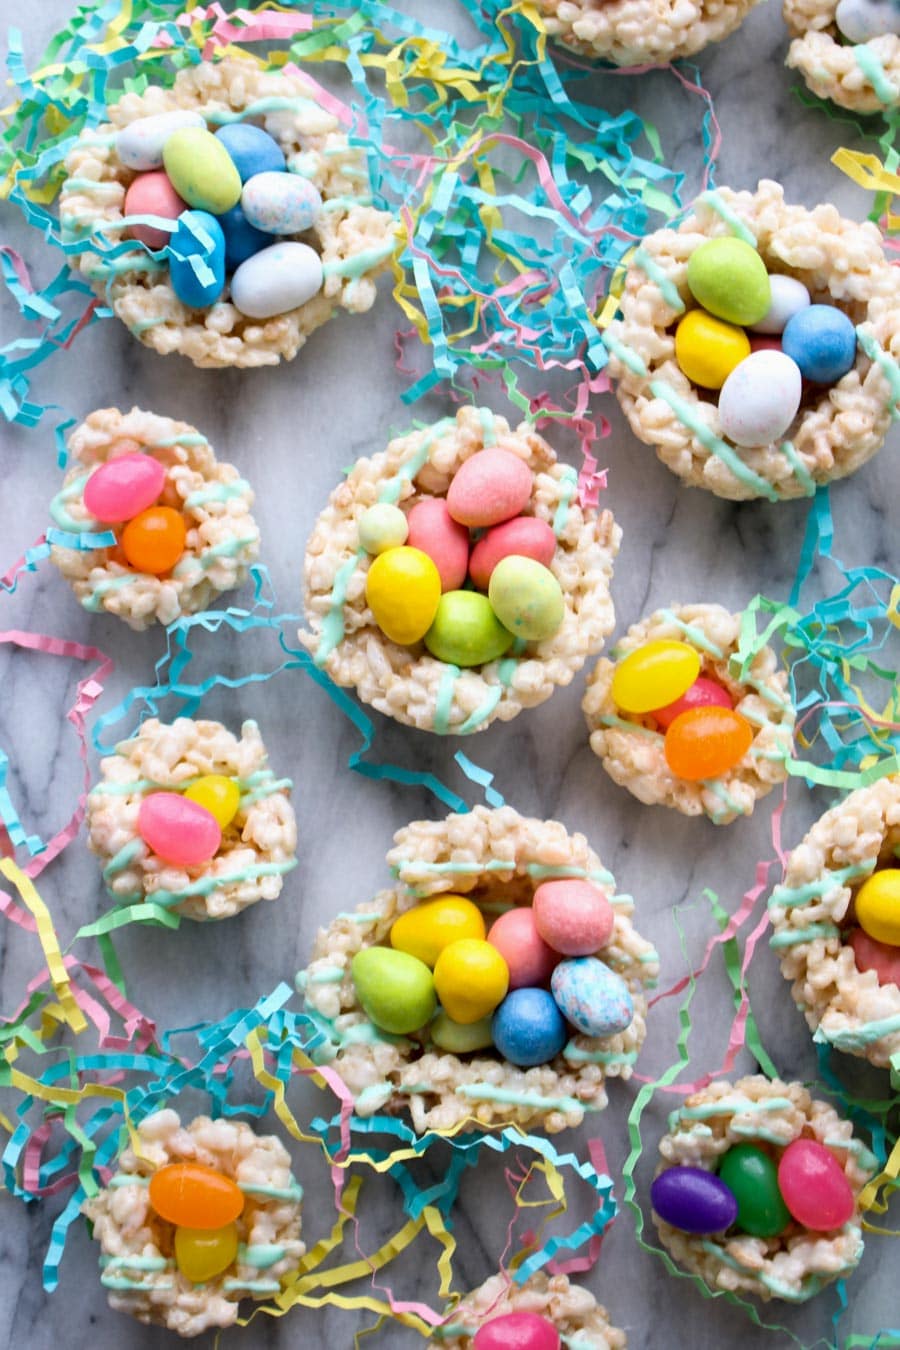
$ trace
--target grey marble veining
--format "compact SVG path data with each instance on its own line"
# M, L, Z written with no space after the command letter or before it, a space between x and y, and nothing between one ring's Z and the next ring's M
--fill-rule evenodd
M283 610L297 610L304 540L340 469L410 422L401 400L392 340L398 319L385 282L377 306L366 319L339 318L316 335L297 361L274 370L200 373L178 358L161 359L134 342L117 323L96 324L39 376L39 390L79 418L96 406L136 404L194 422L254 485L267 563ZM219 925L186 925L177 933L132 927L116 940L132 999L164 1028L220 1016L294 975L306 958L318 925L369 896L385 879L384 856L394 831L407 820L439 811L425 790L370 782L345 769L357 735L322 693L301 675L287 674L265 685L209 696L204 712L235 724L248 715L260 721L276 769L295 778L301 860L280 901ZM686 969L672 912L681 903L686 954L696 964L714 925L701 893L711 887L732 911L769 852L769 804L725 831L638 803L608 780L588 748L580 706L582 678L542 707L473 740L443 742L378 720L375 756L435 773L470 794L451 757L458 747L495 772L497 786L522 812L556 816L590 836L623 889L636 895L638 926L659 946L665 988ZM625 531L613 588L620 631L656 604L707 598L740 607L757 589L784 599L796 567L806 503L731 505L681 486L629 432L611 395L593 404L613 429L597 453L611 472L606 500ZM848 215L863 216L871 202L828 162L838 144L856 144L850 129L802 106L790 92L796 78L782 66L787 39L776 0L769 0L730 38L697 61L715 101L723 138L718 181L747 188L766 175L781 179L791 201L833 201ZM96 1252L82 1227L74 1231L56 1295L41 1291L40 1265L55 1205L28 1210L5 1197L0 1205L0 1344L14 1350L149 1348L172 1340L109 1311L97 1278ZM626 1211L616 1222L589 1282L637 1350L786 1346L785 1331L764 1333L722 1300L706 1301L635 1246L633 1218ZM0 646L0 743L11 757L10 787L28 823L45 832L59 828L80 779L74 738L63 717L81 668ZM163 646L159 630L133 636L113 619L85 614L53 570L46 566L3 601L3 626L55 632L99 647L117 660L103 708L137 682L148 682ZM629 106L658 125L668 161L687 175L686 196L699 186L700 102L664 72L639 77L597 76L594 95L613 112ZM58 477L49 433L0 426L3 472L3 566L40 534ZM834 492L837 553L851 562L894 563L895 434L884 453ZM487 1154L465 1180L456 1225L458 1287L477 1284L496 1268L510 1212L501 1161ZM765 1042L785 1076L812 1077L816 1068L809 1038L770 952L760 948L750 986ZM42 888L64 940L107 907L94 861L80 840L47 872ZM874 1237L848 1289L851 1305L841 1332L867 1334L898 1320L889 1245ZM329 1309L253 1321L244 1345L346 1349L365 1319ZM721 1063L732 993L715 960L697 995L692 1053L697 1073ZM14 1007L38 962L34 940L5 924L0 930L2 1009ZM294 1146L296 1171L307 1192L304 1237L313 1244L331 1223L327 1180L313 1150ZM12 0L0 0L0 21L25 25L27 56L34 61L47 36L73 12L74 0L43 0L24 17ZM628 1153L626 1119L637 1085L612 1084L610 1109L590 1125L604 1140L614 1178ZM361 1205L363 1246L370 1251L400 1224L391 1182L373 1181ZM677 999L656 1007L640 1068L655 1076L675 1057ZM383 1277L404 1298L437 1298L434 1269L418 1248ZM808 1307L762 1314L808 1341L828 1334L835 1301L829 1293ZM50 277L58 262L7 206L0 215L0 237L19 248L39 277ZM246 640L198 643L197 670L224 664L239 672L261 656ZM830 799L797 784L784 819L785 840L793 843ZM638 1177L647 1186L656 1140L675 1101L663 1095L643 1117L648 1160ZM409 12L466 32L453 0L406 0ZM364 1344L399 1348L421 1344L416 1334L390 1325ZM297 1088L297 1115L323 1109L314 1089ZM886 1091L886 1077L862 1072L858 1081L872 1095ZM18 330L13 308L1 301L4 341ZM444 412L432 398L413 410L423 420ZM573 1212L584 1218L590 1200L573 1188ZM587 1128L558 1142L583 1150ZM503 411L500 391L488 385L484 398Z

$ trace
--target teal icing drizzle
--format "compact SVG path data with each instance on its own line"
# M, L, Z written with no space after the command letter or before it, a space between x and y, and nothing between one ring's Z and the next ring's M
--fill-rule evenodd
M773 935L768 942L771 948L776 949L813 941L820 938L828 939L840 936L840 930L836 925L829 923L820 923L810 925L804 928L787 930Z
M747 1275L763 1284L779 1297L794 1303L804 1302L818 1292L821 1287L821 1278L815 1275L803 1276L799 1290L784 1284L762 1270L746 1266L715 1242L705 1238L698 1239L703 1250L738 1272Z
M249 484L244 480L240 478L234 481L210 485L198 490L187 497L184 502L184 508L189 510L201 507L212 501L221 502L242 496L249 491Z
M131 325L129 329L133 334L137 335L159 325L168 322L167 316L161 315L140 320Z
M631 1065L637 1061L637 1052L591 1051L576 1045L570 1041L564 1048L562 1052L564 1058L573 1063L587 1063L610 1064L619 1063Z
M99 1262L102 1269L127 1269L151 1271L158 1271L170 1268L172 1261L160 1256L122 1255L100 1255Z
M494 416L491 410L482 406L478 411L482 432L482 442L485 447L493 446L496 442Z
M660 398L668 404L678 419L710 453L719 457L737 479L752 487L756 493L774 502L780 501L779 494L772 484L750 469L728 443L716 435L702 419L694 406L677 394L675 390L662 379L651 380L650 389L654 397Z
M269 1185L248 1183L237 1181L239 1188L246 1196L258 1196L292 1202L299 1202L303 1197L303 1188L292 1176L289 1185L285 1187L277 1187Z
M853 45L851 49L857 66L871 85L879 101L887 106L892 106L900 97L900 89L893 83L875 50L869 44Z
M103 869L102 874L104 881L108 883L115 876L128 868L131 863L143 853L144 845L142 838L136 837L123 846L110 860Z
M638 248L631 259L631 264L639 268L658 288L666 304L677 313L682 313L685 307L677 288L662 268L647 254L643 248Z
M121 905L143 901L168 908L178 904L185 899L195 896L208 896L219 888L252 880L259 877L284 874L297 866L297 858L279 862L255 864L230 874L200 878L177 892L162 888L145 892L135 892L128 895L115 897Z
M871 874L875 866L875 859L870 859L828 872L823 876L801 886L789 887L782 884L776 885L768 902L768 908L788 908L809 903L811 900L821 898L830 891L844 886L850 881Z
M318 110L318 106L313 99L304 96L288 97L270 96L256 101L248 105L240 111L234 112L218 108L204 107L200 110L207 122L216 125L223 125L241 121L270 112L289 111L297 112L303 109L313 109ZM341 152L345 152L345 147L339 147Z
M602 340L607 349L612 353L634 374L640 377L647 377L648 369L639 354L618 339L607 329L602 334Z
M442 735L448 733L456 681L460 674L459 668L449 663L445 663L437 691L434 715L434 729L436 733Z
M571 502L576 492L578 484L578 475L574 467L568 465L563 467L560 485L560 499L553 519L552 526L556 539L560 538L566 527Z
M66 504L80 495L91 474L90 470L74 479L52 498L49 508L49 513L54 523L61 529L75 533L79 533L101 528L101 523L92 519L76 520L66 511Z
M235 1291L244 1290L250 1293L276 1293L280 1291L281 1286L279 1281L266 1280L248 1281L233 1278L223 1282L223 1289L227 1291Z
M101 1273L100 1282L103 1287L116 1292L132 1291L146 1287L144 1282L131 1280L123 1276L115 1276ZM174 1287L171 1281L153 1282L153 1290L170 1290Z
M343 640L345 632L343 610L350 581L358 565L366 555L365 550L360 547L339 569L335 576L330 597L330 607L322 622L320 638L314 657L315 664L320 667L324 665L332 652Z
M207 570L223 557L233 557L243 549L258 542L258 532L244 537L233 537L222 541L218 544L202 550L197 556L185 555L172 570L172 575L179 578L197 570Z
M732 211L715 191L707 191L701 195L700 200L711 207L729 227L734 235L755 249L757 248L757 239L743 221Z
M252 1265L262 1269L267 1269L285 1258L286 1253L283 1245L273 1244L240 1244L237 1257L238 1263Z
M805 467L791 440L787 440L781 444L780 449L788 461L797 480L804 489L804 495L809 497L814 496L817 489L816 483Z
M548 1109L553 1110L582 1112L589 1109L599 1109L571 1096L547 1097L540 1093L517 1092L507 1089L498 1088L488 1083L459 1084L455 1089L455 1095L474 1100L494 1101L505 1104Z
M322 270L325 277L336 275L358 277L377 265L394 252L395 242L391 240L384 245L363 251L352 257L344 259L336 259L323 264Z
M702 629L688 623L680 618L670 609L662 609L659 614L667 622L677 627L692 644L699 649L706 652L717 660L722 660L725 656L723 650L708 638Z
M890 400L888 406L891 416L896 419L900 414L900 369L894 358L880 346L873 336L860 326L856 328L857 339L867 357L877 364L889 385L890 391Z
M154 448L166 448L183 447L187 448L204 446L208 445L207 438L198 432L185 432L172 437L157 439L154 443Z
M93 583L93 591L81 600L82 607L91 612L99 612L103 596L123 588L133 583L135 574L129 572L99 580Z
M890 1017L866 1023L855 1029L847 1028L826 1031L822 1033L828 1041L838 1049L849 1050L860 1050L884 1037L900 1032L900 1013Z

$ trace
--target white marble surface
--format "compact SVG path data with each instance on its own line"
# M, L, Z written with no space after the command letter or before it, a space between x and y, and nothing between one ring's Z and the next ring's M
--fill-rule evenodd
M392 340L398 317L384 282L375 311L363 320L339 319L318 333L294 364L253 373L199 372L178 358L162 359L133 342L116 322L98 324L40 375L39 391L79 417L98 406L139 404L196 423L254 484L267 562L284 610L297 608L304 539L341 466L378 447L411 417L399 402ZM323 694L297 673L209 700L204 711L236 724L247 715L259 720L278 770L295 778L302 858L280 901L214 927L186 925L177 933L132 927L117 942L133 999L164 1027L215 1017L254 998L303 965L318 925L366 897L386 879L383 858L394 830L410 818L440 814L426 792L367 781L344 767L356 735ZM700 893L711 886L733 910L768 850L768 806L726 830L640 805L605 777L587 746L578 680L542 708L465 743L466 752L491 769L509 802L525 812L554 816L587 833L637 904L637 923L662 951L664 987L686 968L671 917L674 904L694 902L684 915L689 957L696 962L713 925ZM610 395L594 403L613 428L599 455L611 471L607 499L625 530L614 590L620 630L657 604L708 598L740 607L758 590L783 598L795 569L807 504L732 506L681 486L629 432ZM763 174L781 178L792 201L834 200L848 215L863 215L870 202L829 164L830 155L852 132L799 104L783 62L787 39L775 0L768 0L730 40L702 55L699 64L715 98L724 136L719 182L749 188ZM58 1294L45 1296L38 1275L51 1214L4 1199L0 1213L0 1343L19 1350L162 1345L167 1334L131 1323L107 1309L97 1277L96 1252L83 1229L73 1232ZM727 1303L706 1301L635 1247L632 1218L619 1218L589 1282L637 1350L789 1344L784 1332L763 1333ZM73 736L62 719L76 676L75 666L22 654L0 646L0 742L12 759L11 787L29 823L46 832L59 827L79 779ZM104 705L150 674L163 646L159 630L133 636L113 619L86 615L47 566L3 602L3 625L54 632L102 647L118 662ZM3 473L2 562L6 566L41 532L58 476L50 435L0 425ZM838 552L850 561L889 564L896 553L892 518L894 445L834 493ZM614 108L630 105L660 126L667 155L697 185L700 109L665 73L636 78L598 78L598 95ZM466 1182L456 1224L459 1287L476 1284L495 1269L509 1211L500 1162L488 1156ZM769 950L762 948L753 965L752 990L766 1044L786 1077L814 1075L810 1041ZM64 940L108 905L92 857L78 840L44 877L43 890ZM866 1335L897 1319L888 1244L873 1237L849 1289L851 1308L840 1329ZM256 1321L244 1337L247 1345L349 1347L361 1321L347 1312L297 1312L280 1322ZM721 1064L730 1005L725 977L714 964L696 999L696 1072ZM451 758L459 743L410 733L378 721L377 754L411 766L428 767L467 792ZM2 1010L11 1010L38 963L35 943L0 927ZM330 1223L324 1175L312 1150L298 1149L295 1168L308 1193L304 1236L312 1243ZM614 1177L627 1154L625 1120L637 1088L613 1084L609 1111L591 1124L606 1142ZM641 1069L658 1074L674 1056L676 999L655 1009ZM26 51L33 61L50 32L73 12L73 0L44 0L28 10ZM57 259L3 207L0 236L20 249L39 276L49 277ZM376 1183L363 1206L369 1248L397 1226L390 1185ZM811 1306L774 1315L807 1341L828 1333L835 1300L827 1294ZM390 1279L404 1297L435 1296L433 1269L422 1257L399 1264ZM830 799L795 786L785 819L785 839L792 843ZM406 0L409 11L464 31L454 0ZM235 641L196 662L240 672L260 654ZM644 1116L649 1158L673 1100L662 1097ZM419 1343L414 1333L391 1326L364 1343L401 1348ZM0 0L2 26L24 20L13 0ZM7 302L1 310L6 341L19 329ZM886 1076L862 1075L867 1091L884 1093ZM444 411L434 400L413 410L423 419ZM559 1141L583 1149L586 1131ZM488 390L488 401L503 411L500 392Z

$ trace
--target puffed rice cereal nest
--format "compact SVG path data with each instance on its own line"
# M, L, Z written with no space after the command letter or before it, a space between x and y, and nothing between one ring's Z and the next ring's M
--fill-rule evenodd
M611 653L611 659L601 658L590 675L582 705L590 732L590 746L611 778L647 805L661 804L691 816L705 814L715 824L723 825L752 814L756 801L787 777L786 761L790 758L795 714L787 692L787 673L778 670L775 652L768 646L757 646L748 666L740 652L743 617L714 604L693 604L661 609L631 627ZM612 697L612 683L617 661L646 642L675 639L694 647L701 659L700 675L717 681L732 696L735 710L757 729L747 755L726 775L715 780L689 781L674 776L664 755L664 734L658 730L651 716L619 712Z
M433 1339L447 1350L469 1350L474 1335L483 1324L495 1318L514 1312L526 1312L545 1317L552 1322L567 1344L577 1345L580 1350L625 1350L627 1340L624 1332L610 1325L607 1311L586 1288L571 1283L565 1274L548 1277L544 1272L537 1272L521 1285L512 1284L508 1277L497 1275L491 1277L459 1303L450 1315L448 1321L432 1333Z
M654 448L661 461L689 486L699 486L731 501L764 497L773 501L812 495L818 486L853 473L880 450L900 398L900 274L885 258L880 232L872 223L845 220L830 203L812 209L785 204L781 185L762 179L755 193L724 188L702 194L677 229L664 229L647 236L631 259L620 304L621 314L604 333L617 396L636 437ZM792 276L806 284L814 303L831 303L845 312L857 327L857 352L854 366L827 390L808 385L786 439L760 447L739 447L721 437L717 406L710 391L701 391L683 374L675 358L675 322L692 302L686 276L690 256L706 238L734 234L757 249L770 271Z
M581 1123L587 1111L600 1111L607 1105L606 1078L628 1078L646 1034L647 993L658 975L658 955L632 925L633 900L615 893L615 881L581 834L569 834L560 822L524 818L512 809L477 807L465 815L450 815L440 822L416 821L398 831L386 861L398 883L319 931L309 965L297 978L307 1012L318 1018L328 1042L315 1053L334 1068L353 1093L357 1114L409 1111L415 1129L454 1132L467 1123L494 1128L515 1124L556 1132ZM447 892L465 895L484 909L488 921L513 904L530 904L536 885L553 877L585 877L602 889L615 907L615 929L601 957L627 983L634 1002L634 1019L624 1032L600 1040L576 1033L555 1060L529 1069L516 1068L492 1050L459 1057L431 1045L425 1032L398 1038L376 1030L359 1005L351 974L351 960L360 949L387 942L393 921L423 899Z
M537 7L544 20L547 32L562 45L580 55L607 60L621 67L649 64L662 64L697 53L710 44L724 39L740 25L758 0L537 0Z
M860 44L845 43L835 22L837 0L783 0L783 15L792 39L786 60L787 66L799 70L809 89L816 95L857 113L872 113L897 106L900 101L900 37L887 33Z
M792 995L818 1042L825 1042L880 1067L892 1067L900 1078L900 987L893 983L879 984L876 972L858 970L853 949L844 937L854 915L854 895L863 881L881 866L897 867L897 850L900 846L900 779L893 776L853 792L819 818L789 857L783 885L776 886L769 902L773 931L771 944L779 956L783 973L792 983Z
M719 1081L688 1097L670 1119L670 1130L660 1141L659 1150L663 1160L656 1175L672 1166L689 1166L715 1172L722 1156L737 1144L751 1142L774 1158L795 1139L806 1138L824 1144L841 1167L857 1198L878 1163L875 1157L853 1136L852 1125L826 1103L812 1098L803 1086L754 1075L730 1083ZM854 1271L864 1247L858 1210L853 1219L833 1232L812 1232L793 1220L777 1237L763 1238L746 1234L699 1236L678 1230L653 1213L660 1240L680 1267L701 1277L711 1289L751 1293L763 1300L779 1299L797 1303L806 1301L831 1282Z
M110 122L84 132L64 161L67 174L60 195L60 221L64 241L84 241L85 250L71 259L137 339L163 355L179 351L200 367L273 365L294 358L311 333L341 308L357 315L371 309L376 296L375 277L385 269L394 250L396 221L391 213L372 208L364 151L350 146L337 118L316 102L315 91L300 74L261 71L246 61L226 60L214 64L206 62L179 71L172 88L149 87L143 95L127 93L108 108ZM121 242L125 191L137 174L118 161L114 133L139 118L180 109L201 112L213 127L227 120L222 114L242 112L276 139L290 162L302 160L302 173L319 189L326 207L313 227L297 238L320 253L326 274L322 290L302 306L265 320L248 319L228 299L228 283L222 299L204 310L182 305L171 288L166 260L154 258L142 245L120 258L107 260L90 246L101 235L110 245ZM265 101L276 100L279 106L266 110Z
M337 685L355 688L362 701L404 724L442 734L466 734L486 728L493 720L509 721L524 709L545 702L557 686L567 686L590 654L598 652L615 623L609 588L622 533L610 512L581 507L577 499L577 474L573 467L560 464L548 443L524 422L515 430L488 410L464 406L451 418L392 440L385 451L357 461L343 482L333 491L308 540L304 570L306 625L298 636ZM479 667L460 670L429 655L423 642L408 647L393 643L380 631L366 601L366 579L371 560L358 543L358 522L365 511L380 500L396 501L407 510L425 497L445 496L452 477L468 458L491 445L522 458L534 472L533 496L526 511L553 525L559 543L550 568L562 587L566 614L556 635Z
M100 762L100 780L90 791L87 803L88 844L101 861L106 890L121 905L148 903L194 920L227 919L260 900L276 900L282 890L284 875L296 866L297 822L289 797L291 780L277 779L268 765L268 755L255 721L244 721L239 739L219 722L182 717L167 726L151 718ZM241 791L240 805L232 822L222 832L221 845L213 860L201 867L182 867L167 863L154 855L137 833L138 813L144 796L160 790L182 790L205 775L220 775L236 779Z
M247 1123L199 1116L183 1127L175 1110L163 1109L148 1117L137 1129L138 1145L127 1147L118 1160L118 1171L98 1195L84 1202L83 1211L93 1226L93 1238L101 1244L101 1283L107 1288L109 1305L146 1323L164 1326L184 1337L193 1337L208 1329L230 1326L237 1320L241 1298L264 1299L280 1293L283 1277L296 1269L307 1248L300 1239L302 1190L292 1175L290 1155L276 1135L257 1136ZM223 1273L201 1284L192 1283L179 1269L174 1258L175 1225L156 1214L149 1203L149 1179L160 1167L185 1161L211 1167L232 1179L245 1195L245 1207L236 1221L239 1239L238 1257Z
M56 529L79 534L116 530L91 518L84 504L84 488L92 472L100 465L123 454L142 451L166 466L167 478L158 504L176 509L184 516L187 527L184 555L170 573L160 576L135 571L117 550L51 546L51 559L70 583L81 606L92 612L104 611L123 619L135 631L205 610L216 596L241 586L259 555L259 529L251 513L254 493L232 464L219 462L207 441L193 426L135 408L126 414L114 407L93 412L70 435L68 446L71 462L62 487L49 508Z

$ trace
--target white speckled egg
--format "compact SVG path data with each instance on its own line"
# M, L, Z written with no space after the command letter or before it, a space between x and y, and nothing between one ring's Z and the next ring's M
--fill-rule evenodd
M799 408L802 389L802 376L796 363L781 351L762 350L753 353L738 364L725 381L719 397L719 421L722 435L738 446L747 447L764 446L781 438L788 430Z
M142 171L158 169L163 165L163 148L166 141L173 132L188 127L206 128L206 121L199 112L178 109L137 119L120 130L116 137L116 150L121 163L130 169Z
M305 303L318 293L323 283L323 268L319 255L306 244L293 241L281 241L253 255L238 267L231 280L231 299L236 308L250 318L265 319L284 313Z
M771 298L769 308L765 316L758 322L750 326L751 331L763 334L781 334L789 320L802 309L810 307L811 301L810 293L804 284L795 278L779 274L770 275L770 290Z
M293 235L309 229L317 220L322 208L322 198L314 184L303 177L285 172L264 171L249 178L244 185L241 198L241 207L247 221L255 228L270 234Z
M835 14L835 22L842 35L850 42L860 44L880 36L889 34L900 35L900 7L891 0L839 0Z

